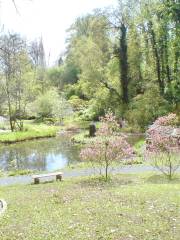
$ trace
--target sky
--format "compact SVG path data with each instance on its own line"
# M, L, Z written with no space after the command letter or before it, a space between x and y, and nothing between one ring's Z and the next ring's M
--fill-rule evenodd
M110 6L114 6L117 4L117 0L16 0L16 4L18 9L19 14L18 14L11 0L0 0L0 25L3 25L6 30L13 32L17 32L29 40L37 39L42 37L45 49L48 64L53 65L58 58L58 57L65 49L65 40L67 35L66 31L75 20L78 17L90 12L96 8L101 8Z

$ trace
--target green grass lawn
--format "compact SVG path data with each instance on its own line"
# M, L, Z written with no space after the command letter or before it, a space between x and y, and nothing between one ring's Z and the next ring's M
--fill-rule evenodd
M16 132L10 132L0 133L0 143L11 143L18 142L26 140L30 140L39 138L48 137L52 137L56 136L57 131L62 130L73 130L84 129L88 128L90 122L86 121L82 121L78 120L75 118L71 117L64 120L64 125L60 126L56 126L48 125L44 123L41 122L39 123L32 120L24 120L24 128L25 130L21 132L20 131ZM0 124L0 129L5 130L10 130L9 122L5 122L7 123Z
M46 125L47 124L36 124L30 121L25 121L24 127L25 129L25 131L19 132L15 132L1 133L0 136L0 143L10 143L22 141L26 140L30 140L39 138L48 137L54 137L59 129L59 127Z
M5 187L0 187L0 197L6 200L8 204L8 209L0 221L0 240L71 240L84 239L99 240L101 239L112 240L179 240L180 232L180 217L179 213L180 201L180 181L177 179L173 181L169 182L162 177L157 177L150 175L120 175L114 176L111 182L107 183L101 181L97 178L84 178L73 180L67 180L63 182L58 182L36 185L32 185Z
M64 119L64 128L67 129L87 129L89 128L89 124L92 122L88 121L84 121L79 119L72 116L73 117L68 117Z

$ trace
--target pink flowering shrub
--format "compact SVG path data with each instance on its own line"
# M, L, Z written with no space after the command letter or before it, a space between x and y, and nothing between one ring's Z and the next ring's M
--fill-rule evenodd
M108 170L113 161L125 161L126 157L131 157L133 154L133 150L130 145L126 142L125 138L118 134L118 123L117 123L114 115L110 112L108 112L105 116L105 117L100 119L101 123L101 128L97 131L96 138L85 146L85 148L81 150L80 157L84 160L95 162L101 167L105 168L105 176L107 182L108 176Z
M170 114L167 116L158 118L154 123L149 129L147 132L146 151L146 157L152 162L154 166L171 179L173 175L179 167L180 165L180 134L179 136L180 129L175 127L177 123L177 118L176 114Z
M109 111L110 112L106 112L108 113L104 115L106 116L100 118L101 126L97 132L98 137L99 136L104 136L102 137L108 136L117 135L119 129L119 125L116 120L116 118L113 114L113 113Z
M166 115L168 116L159 117L154 123L154 125L161 126L176 126L178 122L178 118L177 118L176 114L170 113L172 114Z

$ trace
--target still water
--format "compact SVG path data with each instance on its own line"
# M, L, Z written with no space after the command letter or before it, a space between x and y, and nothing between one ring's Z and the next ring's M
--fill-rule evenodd
M70 140L71 136L63 135L64 136L59 136L55 138L41 139L32 141L28 141L9 145L0 145L0 169L7 171L17 169L26 169L44 171L52 171L60 169L68 165L69 164L74 163L80 160L79 157L79 150L78 146L73 145Z
M30 141L22 142L14 144L8 145L0 145L0 170L10 171L11 170L19 169L21 170L26 169L42 171L53 171L58 170L67 166L73 163L80 161L79 155L80 149L77 145L72 144L71 139L71 135L63 135L55 138L42 139ZM143 138L142 136L134 136L130 135L127 139L129 143L133 144L137 142Z

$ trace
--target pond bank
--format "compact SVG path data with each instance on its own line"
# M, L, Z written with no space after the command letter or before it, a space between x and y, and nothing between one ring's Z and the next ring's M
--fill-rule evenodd
M8 144L21 142L30 140L34 140L44 138L49 138L57 136L59 132L62 133L67 134L71 133L78 134L76 133L82 130L80 129L84 129L88 127L88 123L74 121L73 123L69 122L66 122L62 125L50 125L42 122L38 123L33 120L24 120L24 131L11 132L8 123L4 124L0 129L0 144Z
M11 132L0 134L0 143L6 144L10 144L14 143L19 142L30 140L32 140L49 137L55 137L59 129L58 127L42 125L38 126L33 126L29 129L27 131L19 132Z
M85 131L78 132L73 135L71 139L73 143L78 144L85 144L89 142L90 141L94 140L96 138L90 137L89 138L89 133L87 130ZM145 134L143 133L127 133L121 132L121 135L127 139L131 139L130 144L134 144L134 143L145 139Z

